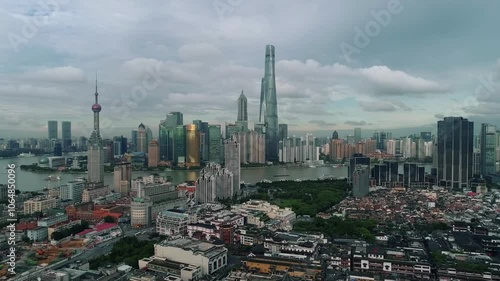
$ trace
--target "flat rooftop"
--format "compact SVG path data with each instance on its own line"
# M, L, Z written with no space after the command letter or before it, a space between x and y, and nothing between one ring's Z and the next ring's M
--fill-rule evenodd
M210 243L200 241L195 239L183 238L178 239L169 241L167 240L163 241L158 245L166 247L175 247L180 248L187 251L191 251L194 253L198 253L202 254L207 257L210 257L218 255L227 251L228 250L224 248Z

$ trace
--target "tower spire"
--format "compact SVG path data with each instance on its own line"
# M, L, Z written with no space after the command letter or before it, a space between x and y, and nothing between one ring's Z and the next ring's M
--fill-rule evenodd
M95 85L95 89L96 87L95 92L95 102L97 105L98 101L98 97L97 82L97 73L96 71Z

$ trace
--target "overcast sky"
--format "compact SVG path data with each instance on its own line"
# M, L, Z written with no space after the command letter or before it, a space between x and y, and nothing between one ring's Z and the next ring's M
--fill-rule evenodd
M499 126L500 39L498 35L500 1L416 1L408 0L357 1L231 0L201 1L169 0L132 1L10 0L0 2L0 98L0 137L47 136L47 120L72 121L74 135L90 134L95 74L98 73L102 132L106 136L127 131L141 123L151 126L156 137L158 123L170 111L183 111L185 124L196 118L216 124L235 121L237 114L236 100L243 89L249 101L249 118L251 123L257 121L261 79L264 73L265 46L270 43L276 47L276 73L279 123L288 123L291 131L306 132L344 130L361 127L364 131L433 128L441 116L463 116L478 122L488 121Z

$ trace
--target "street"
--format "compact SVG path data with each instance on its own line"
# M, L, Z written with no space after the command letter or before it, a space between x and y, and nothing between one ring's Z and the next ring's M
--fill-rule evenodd
M97 245L93 248L89 249L83 249L83 251L73 256L68 260L61 261L43 268L38 266L24 273L19 277L17 277L16 281L29 281L34 280L43 272L49 270L55 270L63 268L70 264L80 260L84 262L88 261L99 256L108 254L112 251L113 244L120 240L123 237L128 236L126 237L134 236L138 232L145 233L137 236L137 238L141 240L145 240L154 229L154 227L142 228L139 229L133 228L127 225L121 225L120 227L122 230L122 236L116 237L104 242Z

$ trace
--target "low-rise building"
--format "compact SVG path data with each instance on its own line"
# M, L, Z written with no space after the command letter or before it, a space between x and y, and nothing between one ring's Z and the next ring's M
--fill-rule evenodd
M183 281L192 281L201 279L203 276L201 266L192 264L173 261L168 259L164 259L156 257L149 258L145 258L139 261L139 269L147 269L153 271L164 273L168 273L169 277L176 277Z
M58 213L58 214L40 219L38 222L38 226L47 227L49 227L58 224L62 222L68 221L68 217L66 214L62 213Z
M201 267L202 275L213 274L217 272L227 265L227 249L221 245L221 246L212 244L207 242L203 242L195 239L183 238L169 241L164 241L159 244L155 244L155 257L163 258L180 263L191 264Z
M46 227L38 227L36 228L27 230L27 236L30 240L35 241L43 241L47 239L48 237L48 231Z
M25 215L32 214L36 212L43 212L43 211L48 209L55 208L56 206L56 200L55 198L43 197L37 197L24 201L24 213Z
M190 214L182 211L173 209L174 210L169 210L161 211L156 218L156 231L161 235L175 236L178 235L186 235L188 230L188 224L193 220Z

